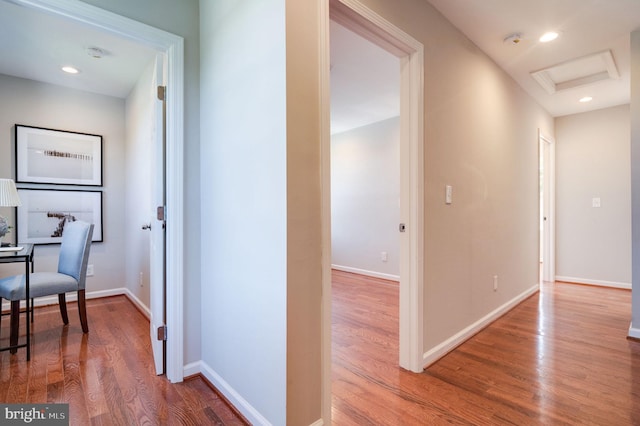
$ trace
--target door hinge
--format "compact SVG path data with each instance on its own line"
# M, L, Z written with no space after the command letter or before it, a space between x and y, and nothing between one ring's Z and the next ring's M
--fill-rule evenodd
M164 325L157 328L157 340L162 341L166 341L167 339L167 329L166 325Z
M162 101L166 100L166 86L157 86L157 98Z

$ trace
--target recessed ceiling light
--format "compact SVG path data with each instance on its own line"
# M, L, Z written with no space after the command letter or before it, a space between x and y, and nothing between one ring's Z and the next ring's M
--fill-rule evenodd
M582 97L579 101L579 102L584 103L586 103L591 101L594 99L590 96L584 96L586 97Z
M540 37L539 40L539 41L544 43L552 41L558 38L559 34L557 32L549 31L551 32L547 32Z
M64 66L60 69L65 72L71 74L78 74L79 72L80 71L76 68L71 66Z

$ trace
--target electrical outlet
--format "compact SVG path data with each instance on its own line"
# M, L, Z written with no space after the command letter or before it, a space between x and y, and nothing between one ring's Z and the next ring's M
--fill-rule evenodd
M87 267L87 271L86 275L89 276L94 276L94 266L93 264L89 264Z
M142 287L143 287L143 272L140 272L139 275L139 286Z
M496 291L498 290L498 275L494 275L493 278L493 290Z
M386 251L382 251L384 252L381 252L381 261L383 262L387 262L388 260L388 253Z

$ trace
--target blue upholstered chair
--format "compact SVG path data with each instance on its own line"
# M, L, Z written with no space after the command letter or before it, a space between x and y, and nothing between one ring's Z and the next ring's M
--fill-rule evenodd
M58 294L60 310L64 324L68 324L65 293L77 290L79 314L83 332L88 333L85 297L85 284L87 267L94 224L78 221L65 223L58 263L58 272L39 272L31 273L29 277L29 295L31 299ZM17 344L19 324L19 309L20 301L25 299L25 278L23 274L0 279L0 302L4 299L11 301L11 321L10 342L12 346Z

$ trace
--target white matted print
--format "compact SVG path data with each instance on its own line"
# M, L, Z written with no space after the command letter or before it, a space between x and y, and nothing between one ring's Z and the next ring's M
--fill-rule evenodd
M97 186L102 186L102 136L27 126L15 124L16 154L16 165L17 183L38 183Z
M17 208L17 233L18 243L52 244L61 242L64 225L69 222L80 220L94 224L94 228L92 241L97 242L103 241L102 222L102 192L98 191L46 190L30 189L17 189L22 205Z

